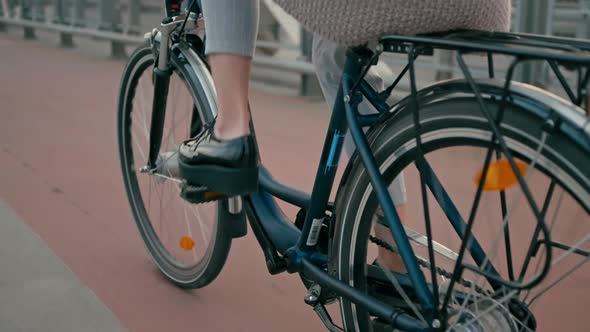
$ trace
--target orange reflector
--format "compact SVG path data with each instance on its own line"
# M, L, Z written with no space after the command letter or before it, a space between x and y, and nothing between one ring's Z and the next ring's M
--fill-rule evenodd
M518 183L517 175L513 171L511 166L508 160L503 159L492 163L491 162L483 187L483 191L502 191ZM515 159L515 163L521 175L524 176L527 167L525 163ZM483 173L483 169L477 173L474 179L475 184L478 185L481 179Z
M187 236L183 236L180 240L180 242L179 244L181 248L187 251L192 250L195 244L195 243L192 238Z
M212 199L223 196L223 193L217 192L207 192L204 195L206 200L207 199Z

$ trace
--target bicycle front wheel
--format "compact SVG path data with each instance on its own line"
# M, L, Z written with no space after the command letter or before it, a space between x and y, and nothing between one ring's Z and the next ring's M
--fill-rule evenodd
M449 84L448 91L433 89L420 95L421 152L418 148L412 106L400 104L400 111L369 135L376 160L387 185L399 176L404 176L407 192L407 202L397 207L407 235L427 283L433 303L438 303L438 325L445 331L555 331L565 327L570 331L586 330L585 308L590 307L590 295L586 288L578 286L590 276L590 266L586 265L590 255L590 141L583 129L583 118L573 113L582 111L570 109L569 115L582 121L576 126L561 113L525 95L513 93L504 106L501 88L481 86L486 108L497 122L509 156L501 146L479 104L466 85ZM360 160L356 157L348 179L336 202L336 223L332 271L343 281L401 309L432 326L415 292L415 287L395 262L400 260L390 229L380 216L376 196ZM363 308L342 299L341 310L346 331L392 331ZM524 182L520 181L510 165L514 162ZM471 237L461 233L472 223ZM431 246L426 226L432 229ZM491 279L481 273L493 274L497 277ZM424 181L425 195L422 191L421 177ZM435 282L438 290L433 292Z
M182 288L197 288L205 286L215 279L223 267L231 245L231 234L227 227L223 226L226 205L223 201L194 205L180 197L181 185L177 169L178 147L182 141L200 132L205 121L200 115L210 112L207 102L193 97L204 95L197 92L199 82L194 81L190 64L172 55L170 62L172 73L170 80L161 147L156 167L147 169L150 139L150 127L152 115L154 57L148 44L140 47L132 54L124 71L119 98L118 123L119 151L124 182L133 216L140 234L155 265L171 281Z

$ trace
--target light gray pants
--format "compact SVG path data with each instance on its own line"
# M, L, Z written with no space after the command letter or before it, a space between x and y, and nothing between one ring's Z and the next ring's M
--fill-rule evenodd
M254 53L255 43L258 31L259 7L259 0L200 0L205 21L206 36L206 51L207 55L216 53L229 54L252 57Z
M207 37L206 42L206 54L220 53L253 57L258 28L259 0L201 0L205 21ZM346 48L314 34L312 59L323 94L330 107L334 106L344 66ZM394 180L389 190L395 205L403 204L407 201L403 174ZM371 71L366 78L376 90L382 91L384 87L381 77ZM345 139L345 150L350 157L356 149L349 132ZM359 107L359 113L364 114L369 114L377 112L366 100Z

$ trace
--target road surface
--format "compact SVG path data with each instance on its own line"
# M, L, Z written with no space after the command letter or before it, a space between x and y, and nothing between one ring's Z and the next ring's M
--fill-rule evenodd
M108 50L84 49L66 50L55 47L45 40L25 41L13 34L0 34L1 81L0 86L0 270L0 331L113 331L119 329L140 331L323 331L321 323L303 300L305 290L297 276L285 274L271 277L267 272L262 254L251 232L245 237L234 241L227 263L218 280L202 290L181 291L164 280L149 259L133 222L121 179L116 138L116 101L123 62L107 59ZM251 100L263 161L276 178L302 189L311 188L329 115L326 105L299 97L281 96L253 89ZM555 309L565 308L563 315L583 315L590 299L575 294L587 290L590 271L585 269L556 301L544 317L554 321ZM448 170L455 170L455 160L442 160ZM568 331L584 331L583 326L569 326ZM293 217L297 211L288 207L287 213ZM81 311L88 313L89 320L77 314ZM413 184L408 187L415 192L419 186Z

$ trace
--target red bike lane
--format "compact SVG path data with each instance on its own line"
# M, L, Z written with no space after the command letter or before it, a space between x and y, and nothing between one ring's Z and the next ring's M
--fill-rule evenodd
M282 331L321 330L321 324L313 312L303 301L305 291L297 275L270 276L266 270L262 253L250 231L247 237L235 240L226 265L219 278L209 286L201 290L185 291L175 288L161 277L149 259L132 220L120 174L116 136L116 102L119 83L124 63L86 55L2 36L0 40L3 68L0 86L0 195L47 243L130 331ZM310 188L319 156L320 143L308 151L311 143L321 141L328 116L322 104L305 102L298 98L273 96L253 90L252 103L264 161L275 176L301 188Z

